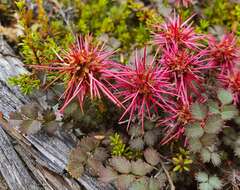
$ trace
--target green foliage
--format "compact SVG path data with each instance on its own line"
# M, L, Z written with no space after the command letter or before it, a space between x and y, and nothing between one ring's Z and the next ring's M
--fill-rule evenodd
M38 14L36 15L33 14L33 10L31 4L26 4L25 0L21 0L15 3L18 7L18 11L17 11L20 21L19 21L22 26L24 30L24 34L20 38L20 51L23 57L26 64L47 64L56 57L56 52L58 52L61 48L65 48L73 41L73 37L69 28L65 26L63 21L53 17L49 17L43 6L43 0L34 0L32 3L36 5L38 9Z
M22 106L20 110L15 112L10 113L9 123L11 127L17 127L20 132L25 135L30 135L38 133L41 130L45 131L48 135L53 135L59 126L59 121L56 120L56 117L54 111L50 109L44 109L39 106L40 105L34 104L27 104L23 106Z
M142 46L144 44L150 39L150 28L151 24L157 20L161 20L161 17L157 15L155 10L145 7L142 3L131 0L124 2L119 2L112 0L95 0L83 2L84 1L79 2L75 0L71 4L78 4L77 9L78 19L74 20L76 24L76 31L84 34L91 33L96 36L100 36L103 34L107 34L111 38L117 39L120 43L123 50L129 49L134 45Z
M31 75L27 74L23 74L21 75L17 75L19 76L9 78L8 83L9 81L9 84L14 86L18 86L23 94L27 95L32 93L34 90L38 90L40 87L40 80L36 78L37 77L33 74Z
M201 120L205 118L207 114L207 107L205 105L197 103L194 103L191 107L190 109L191 111L192 116L194 119Z
M208 25L212 26L217 25L226 26L226 27L228 30L229 31L235 32L239 35L240 28L239 23L240 19L239 14L240 16L240 7L238 3L233 1L223 0L215 0L211 1L206 1L205 7L203 11L204 12L205 20L209 21L208 22Z
M233 100L233 96L231 92L227 90L223 89L219 89L217 95L222 105L226 105L232 103Z
M99 146L99 141L93 137L83 137L78 144L76 148L72 149L71 153L70 154L67 166L67 170L70 174L73 177L77 179L78 178L83 174L85 166L89 167L91 172L96 174L100 172L103 168L102 162L97 158L102 157L107 157L107 155L103 155L99 156L98 154L100 153L98 148ZM101 151L101 154L106 154L106 150L102 150L104 151Z
M114 135L110 136L110 142L111 140L110 145L112 146L111 151L112 156L122 156L131 157L133 153L132 152L129 147L126 146L126 144L124 144L119 134L115 133Z
M182 148L181 147L179 153L176 154L172 159L172 161L174 165L173 171L176 172L180 172L187 171L191 170L189 168L189 165L193 163L192 159L190 157L190 152L185 150Z
M199 189L202 190L217 190L222 188L223 184L221 180L216 176L210 176L204 172L198 172L196 176L196 180L198 181L199 185Z

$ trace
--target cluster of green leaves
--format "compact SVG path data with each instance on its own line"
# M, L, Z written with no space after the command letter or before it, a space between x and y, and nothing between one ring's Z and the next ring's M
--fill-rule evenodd
M159 166L161 159L159 154L154 148L149 148L144 151L144 160L140 159L129 161L125 157L115 156L108 160L109 164L108 166L103 168L99 174L100 180L106 183L113 182L118 189L127 190L141 189L150 190L156 190L160 189L165 186L166 178L165 174L159 171ZM159 172L158 175L153 175L155 169L155 172Z
M225 121L228 121L239 115L236 107L231 104L233 100L233 97L230 91L220 89L217 94L219 101L215 101L211 100L206 104L202 104L196 103L191 106L191 112L192 116L195 121L187 126L186 135L189 140L189 147L192 152L196 152L200 153L201 158L204 163L211 161L214 165L221 165L221 155L217 149L218 141L218 135L223 129L225 125Z
M83 137L78 144L77 147L72 150L69 157L68 166L67 164L67 169L71 176L77 179L78 178L82 175L84 171L84 167L88 167L89 171L90 170L91 174L96 176L101 171L103 167L102 162L108 158L108 154L105 148L99 147L100 141L93 137Z
M176 154L172 159L173 163L175 166L173 170L175 172L181 171L179 172L185 171L189 171L190 169L189 170L189 165L192 164L193 161L192 160L190 157L190 152L180 147L179 151L180 152Z
M17 9L16 11L18 15L19 19L18 23L22 26L23 34L19 38L19 51L23 58L24 63L29 65L40 64L48 64L52 60L56 59L56 53L60 51L60 49L64 49L73 41L73 37L71 33L69 28L65 26L63 21L55 16L56 17L50 17L46 12L43 6L44 1L40 0L35 0L29 4L24 0L20 0L16 2ZM20 86L21 91L25 94L31 93L34 89L38 89L40 85L35 72L30 76L25 75L14 77L10 80L11 84ZM37 12L34 10L32 5L36 5ZM34 79L33 81L30 79Z
M22 55L26 64L47 64L50 60L54 60L56 56L56 52L58 52L62 47L62 49L66 48L73 39L73 37L68 28L69 27L65 27L64 23L61 19L57 19L57 17L50 17L46 12L43 6L43 0L36 0L32 3L37 6L38 11L37 16L30 4L26 4L25 0L21 0L16 3L18 10L19 22L23 28L24 34L20 38L20 52Z
M81 1L77 0L71 1L63 1L66 7L70 6L76 8L76 14L72 21L75 25L73 27L75 31L79 33L86 34L90 33L97 37L101 37L104 33L106 38L104 41L108 41L108 44L114 48L119 47L123 50L128 50L136 46L143 46L150 38L150 28L153 23L162 19L157 13L154 9L146 8L143 3L132 0L121 1L111 0L93 0Z
M132 157L133 153L129 147L128 148L124 142L123 144L123 141L119 134L118 133L114 133L116 134L110 136L109 139L110 137L110 145L112 146L111 151L111 155L114 156L121 156L128 157L128 158Z
M240 6L237 2L226 0L214 0L212 1L206 1L205 5L204 3L205 8L203 10L205 23L201 23L204 24L206 27L206 22L207 24L212 26L217 25L226 26L228 30L234 32L238 35L240 35L240 24L239 26L240 18Z
M56 120L56 116L52 109L44 109L39 106L40 105L34 104L28 104L21 107L20 111L12 112L10 115L9 123L11 127L17 127L20 132L25 135L31 135L37 133L41 130L46 132L48 134L52 136L59 126L59 121Z
M36 76L32 74L33 75L25 74L20 74L22 75L17 75L19 76L9 78L8 82L9 82L10 85L14 85L19 87L22 93L26 95L32 93L35 89L39 89L40 85L40 80L36 78Z

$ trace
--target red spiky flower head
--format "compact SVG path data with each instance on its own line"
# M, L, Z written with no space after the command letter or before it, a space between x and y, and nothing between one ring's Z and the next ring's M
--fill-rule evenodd
M204 60L202 53L195 54L195 53L187 49L181 50L180 50L176 47L174 47L170 49L166 49L163 54L163 56L160 62L163 68L167 69L169 72L170 81L173 83L178 95L184 104L189 104L190 98L191 100L193 94L197 95L197 97L202 97L200 93L204 90L203 88L203 84L204 80L202 71L212 68L212 66L207 64L207 61Z
M177 101L175 107L177 108L174 110L169 110L168 113L169 116L159 122L159 126L165 126L164 131L164 137L161 142L162 145L166 144L171 141L177 139L179 139L183 135L185 131L185 127L192 121L192 119L190 111L190 105L188 104L184 104L180 101Z
M97 44L97 45L93 42L93 38L89 35L85 36L86 37L79 36L76 41L67 51L63 51L61 55L57 54L57 60L53 63L49 65L34 65L31 67L38 69L45 69L45 70L57 72L58 76L53 82L64 76L68 78L67 82L67 86L63 95L64 99L64 103L60 111L61 113L74 98L78 99L81 108L82 110L84 99L89 93L91 98L100 98L102 93L107 96L110 100L116 104L120 105L120 103L114 95L110 91L106 86L108 75L111 75L111 65L114 63L110 59L114 52L106 51L104 45Z
M240 60L240 49L237 44L237 40L235 36L232 34L227 34L225 35L224 35L220 41L221 42L217 42L216 38L215 38L211 36L209 40L209 50L207 50L210 57L212 59L211 64L217 66L221 69L221 73L226 72L232 72L235 66L236 62Z
M154 44L161 48L163 47L167 47L168 48L174 46L178 46L178 48L182 48L197 49L204 46L198 41L204 38L200 35L195 33L191 23L189 23L193 15L184 22L182 20L180 16L176 16L175 12L173 18L169 18L169 21L163 24L156 25L154 26L155 30L155 32L153 32L153 40Z
M154 63L154 59L148 62L147 61L146 48L145 48L143 57L139 58L136 51L135 62L134 67L130 66L121 66L117 72L115 76L116 80L115 88L118 90L117 94L119 98L123 99L122 103L125 105L126 109L121 118L120 117L120 121L129 113L128 126L129 127L134 115L136 114L140 120L144 130L144 117L151 118L153 113L159 112L159 107L165 110L172 109L171 106L174 103L169 100L168 96L175 95L171 92L172 88L168 81L167 72L160 68Z

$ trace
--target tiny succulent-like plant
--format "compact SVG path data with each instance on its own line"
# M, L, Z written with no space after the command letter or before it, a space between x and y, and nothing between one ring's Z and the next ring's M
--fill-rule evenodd
M189 151L185 150L182 148L181 147L179 153L176 154L172 159L173 163L175 167L173 169L174 172L178 172L189 171L190 169L189 170L189 165L193 162L189 155L190 153Z

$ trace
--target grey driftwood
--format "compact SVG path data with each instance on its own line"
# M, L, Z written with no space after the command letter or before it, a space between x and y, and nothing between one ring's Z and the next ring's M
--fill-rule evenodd
M84 188L88 190L111 190L116 189L111 185L106 185L102 184L96 179L86 173L79 179L74 179L69 176L65 169L67 163L70 150L73 148L73 143L69 142L65 135L60 135L52 137L49 137L45 134L41 133L29 136L24 136L18 133L15 129L8 126L8 123L1 119L0 124L0 171L6 182L11 190L79 190ZM10 112L17 110L23 105L27 103L35 102L39 103L39 99L32 97L30 98L21 94L19 90L15 87L10 86L7 82L9 77L29 72L23 67L23 65L19 58L15 56L14 52L4 40L0 38L0 111L3 115L3 117L7 119Z

